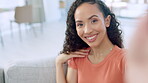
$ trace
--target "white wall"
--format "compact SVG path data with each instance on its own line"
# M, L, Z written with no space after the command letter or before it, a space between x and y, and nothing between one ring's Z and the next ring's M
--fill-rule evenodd
M25 4L24 1L25 0L0 0L0 8L15 8L17 6L23 6Z
M45 18L46 22L50 22L57 21L59 20L61 16L60 17L61 13L60 15L59 4L59 0L44 0L44 6L45 14Z

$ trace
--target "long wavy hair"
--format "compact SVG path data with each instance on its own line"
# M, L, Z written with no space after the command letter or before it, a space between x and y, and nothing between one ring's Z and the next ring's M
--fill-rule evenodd
M111 20L110 23L111 21L109 28L107 28L107 34L109 39L112 43L112 44L116 45L121 48L123 48L122 39L122 31L117 27L119 27L119 23L116 19L115 14L111 11L110 10L106 5L105 3L100 0L76 0L72 5L69 10L68 12L67 21L66 20L67 27L65 35L66 35L63 47L63 50L59 53L67 53L65 54L76 51L80 49L87 48L89 47L88 44L85 43L78 35L76 29L76 25L74 17L75 12L78 6L79 6L84 3L88 3L94 5L92 4L97 4L98 9L101 11L105 19L109 14L111 16Z

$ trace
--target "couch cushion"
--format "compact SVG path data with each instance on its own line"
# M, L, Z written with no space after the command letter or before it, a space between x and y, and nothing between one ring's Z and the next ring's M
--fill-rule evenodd
M47 57L43 58L45 59L41 58L43 59L26 60L22 61L24 60L14 62L9 65L5 68L5 75L6 83L56 83L55 72L56 72L55 69L56 71L55 66L55 58Z

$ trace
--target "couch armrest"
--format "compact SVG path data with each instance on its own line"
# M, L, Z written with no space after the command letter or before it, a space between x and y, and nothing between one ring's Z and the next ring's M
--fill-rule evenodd
M34 61L30 60L24 60L16 61L10 64L6 67L5 67L4 71L5 73L5 77L6 83L56 83L56 79L55 76L56 78L55 74L56 76L55 62L55 58L48 57L48 58L33 60Z
M4 72L2 68L0 68L0 69L0 83L4 83L4 74L3 76Z

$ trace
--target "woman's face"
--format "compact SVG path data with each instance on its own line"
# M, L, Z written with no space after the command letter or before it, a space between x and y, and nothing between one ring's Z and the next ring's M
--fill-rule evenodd
M98 9L96 4L83 3L83 4L79 6L76 10L74 15L75 19L77 33L79 37L91 47L95 47L99 46L101 42L102 42L107 38L106 27L109 27L110 23L110 16L106 16L108 17L104 19L102 12Z

